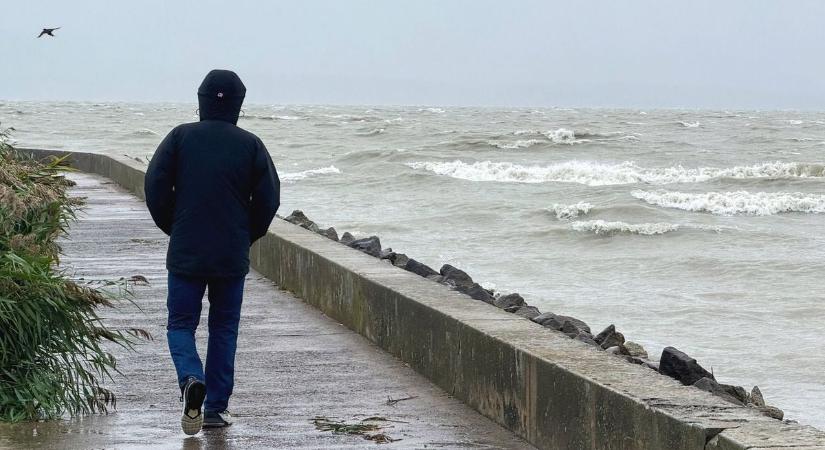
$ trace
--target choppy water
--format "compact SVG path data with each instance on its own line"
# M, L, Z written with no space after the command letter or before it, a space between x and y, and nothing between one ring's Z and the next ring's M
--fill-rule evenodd
M249 106L239 125L260 135L272 154L283 181L282 214L300 208L319 223L363 235L378 234L383 243L436 267L447 262L467 270L474 278L505 292L516 291L543 310L574 315L587 321L597 331L610 323L657 355L666 344L678 347L713 369L720 381L746 386L759 385L768 402L785 409L787 417L825 428L825 295L823 291L825 261L825 113L722 111L674 111L385 107ZM195 105L4 102L0 108L2 126L13 126L18 144L147 157L173 125L194 119Z

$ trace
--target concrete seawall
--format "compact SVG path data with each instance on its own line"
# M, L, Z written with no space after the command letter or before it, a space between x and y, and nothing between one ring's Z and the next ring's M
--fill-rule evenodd
M641 366L634 365L555 332L400 269L284 221L275 220L266 236L253 246L250 257L254 268L270 279L405 362L457 398L543 449L757 449L782 448L825 450L825 434L813 428L769 419L748 408L735 406L696 388L682 386L676 381ZM147 164L128 158L74 152L67 161L78 170L101 174L143 198L143 175ZM20 149L40 157L67 154L61 151Z

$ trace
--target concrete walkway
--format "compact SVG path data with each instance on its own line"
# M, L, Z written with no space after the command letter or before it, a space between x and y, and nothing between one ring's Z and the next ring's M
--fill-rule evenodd
M65 242L62 266L87 279L114 279L139 275L147 277L150 286L135 286L134 301L139 308L124 302L117 310L102 311L109 325L120 327L139 327L148 330L156 339L140 345L133 354L114 348L123 376L117 376L112 386L118 397L116 413L64 421L0 425L0 448L230 448L370 448L378 445L357 435L340 435L317 430L311 421L316 415L350 422L376 416L388 419L382 432L398 441L380 446L388 448L532 448L521 439L451 397L398 360L252 271L247 278L236 366L236 388L229 407L236 424L225 430L207 431L189 439L179 430L179 392L166 346L165 327L166 274L164 264L167 239L153 224L143 202L104 179L84 173L70 175L78 183L73 195L87 197L87 206ZM208 302L204 302L204 315L199 336L199 348L205 357L205 327ZM408 397L416 397L389 406L388 400Z

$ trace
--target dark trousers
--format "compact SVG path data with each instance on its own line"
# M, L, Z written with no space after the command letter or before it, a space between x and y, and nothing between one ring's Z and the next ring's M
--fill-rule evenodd
M232 393L234 381L234 365L244 281L244 277L222 278L195 278L169 273L167 307L168 311L167 338L170 351L176 370L179 383L182 387L188 377L193 376L205 382L207 392L204 409L210 411L223 411L227 409L229 398ZM205 371L196 348L195 332L199 324L202 305L202 299L207 287L209 304L208 333L208 342Z

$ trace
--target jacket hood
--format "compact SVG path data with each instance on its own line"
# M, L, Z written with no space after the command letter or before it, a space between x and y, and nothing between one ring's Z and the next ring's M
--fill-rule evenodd
M216 70L209 71L198 89L198 99L200 120L221 120L236 124L245 95L246 89L243 83L236 73L228 70Z

